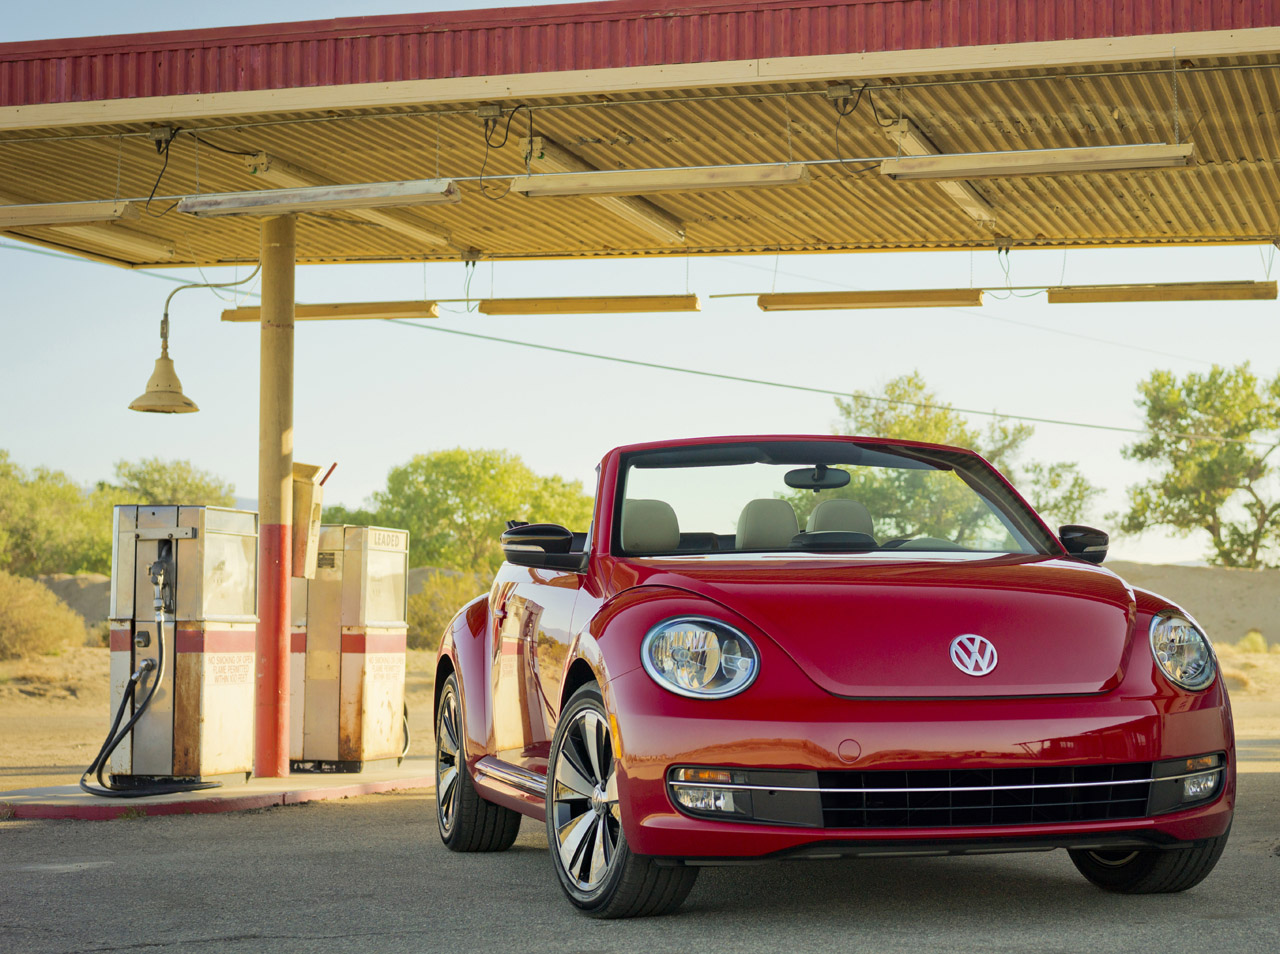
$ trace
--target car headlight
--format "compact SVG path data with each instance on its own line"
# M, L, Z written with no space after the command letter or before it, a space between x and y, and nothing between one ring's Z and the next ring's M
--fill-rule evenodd
M641 648L642 662L650 677L665 689L689 698L723 698L738 694L750 686L756 677L759 667L759 652L745 634L720 621L701 617L683 617L664 621L647 634Z
M1167 614L1154 617L1150 627L1150 644L1155 661L1168 679L1181 687L1191 690L1202 690L1212 682L1216 673L1216 664L1207 638L1188 619L1176 614Z

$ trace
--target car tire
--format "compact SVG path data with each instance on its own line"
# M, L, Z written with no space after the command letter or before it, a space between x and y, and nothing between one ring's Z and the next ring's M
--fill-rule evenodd
M1212 871L1222 854L1229 836L1229 831L1223 835L1196 842L1188 847L1165 850L1070 850L1069 854L1076 867L1089 881L1108 891L1130 894L1170 893L1184 891L1198 884Z
M518 837L521 816L518 812L486 801L475 789L466 764L461 702L456 676L450 673L442 691L436 714L436 814L441 841L451 850L461 852L489 852L507 850Z
M546 820L551 860L559 882L570 902L584 914L603 919L655 916L673 912L684 902L697 878L697 867L659 866L654 859L631 852L621 822L610 724L599 688L590 683L578 689L569 700L558 723L550 752Z

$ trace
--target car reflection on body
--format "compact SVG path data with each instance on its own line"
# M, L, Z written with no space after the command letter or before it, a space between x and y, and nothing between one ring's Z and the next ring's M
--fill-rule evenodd
M571 904L594 917L625 917L672 912L688 895L701 865L774 859L1066 849L1079 872L1102 888L1129 893L1179 892L1203 880L1218 860L1230 831L1235 787L1234 746L1228 698L1205 634L1182 609L1101 569L1107 535L1087 527L1064 526L1056 536L991 465L969 450L901 441L823 437L732 437L635 445L612 450L601 463L591 532L515 522L503 536L505 561L488 595L465 605L443 635L437 675L437 815L442 840L456 851L497 851L513 844L521 814L545 820L553 869Z

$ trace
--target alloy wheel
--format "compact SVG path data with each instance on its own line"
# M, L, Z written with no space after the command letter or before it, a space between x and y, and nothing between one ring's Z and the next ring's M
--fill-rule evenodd
M460 741L457 694L449 687L441 700L436 735L436 784L438 820L442 833L449 833L454 825L458 800Z
M552 818L560 864L570 880L581 890L592 891L603 882L617 853L621 831L616 772L609 727L599 712L585 707L574 714L559 748L553 772Z

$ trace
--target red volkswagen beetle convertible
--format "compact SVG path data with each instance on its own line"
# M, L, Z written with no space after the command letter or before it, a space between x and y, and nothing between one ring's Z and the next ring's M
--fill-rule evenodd
M497 851L513 844L522 814L545 820L554 873L573 906L601 918L671 912L688 896L700 866L776 858L960 854L1065 848L1081 874L1104 889L1134 893L1185 891L1211 872L1229 836L1235 789L1234 742L1228 699L1207 636L1186 612L1100 568L1108 538L1098 530L1068 525L1055 535L1000 474L972 451L910 442L836 437L734 437L635 445L612 450L602 460L591 531L513 522L502 538L506 559L489 593L462 608L442 639L437 676L437 813L441 839L454 851Z

